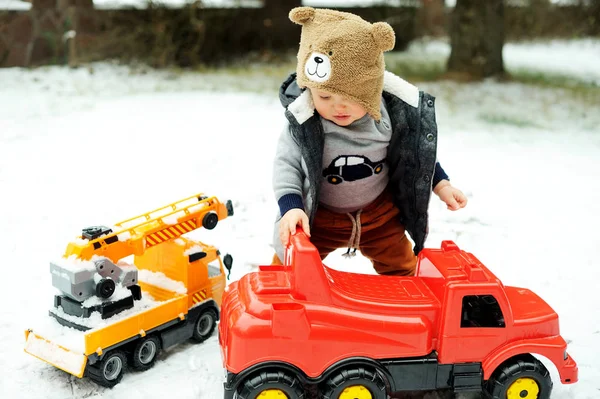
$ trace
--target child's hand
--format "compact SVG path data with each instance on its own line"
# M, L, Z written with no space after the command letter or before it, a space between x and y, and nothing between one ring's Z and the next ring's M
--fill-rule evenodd
M446 204L448 209L454 211L465 207L467 203L467 198L458 188L452 187L449 181L445 180L439 182L434 189L434 193Z
M301 226L306 234L310 237L310 232L309 221L308 217L304 211L300 209L296 208L292 209L285 213L280 222L279 233L280 238L283 245L286 246L289 242L289 238L291 234L295 234L297 225Z

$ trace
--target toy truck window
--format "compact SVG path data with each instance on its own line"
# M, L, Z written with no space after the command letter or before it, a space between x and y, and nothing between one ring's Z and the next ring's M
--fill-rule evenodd
M504 318L500 307L496 299L491 295L472 295L463 297L461 327L467 328L471 327L490 328L505 328L505 323Z
M214 261L208 264L208 278L217 277L221 274L220 264L219 266L218 261Z

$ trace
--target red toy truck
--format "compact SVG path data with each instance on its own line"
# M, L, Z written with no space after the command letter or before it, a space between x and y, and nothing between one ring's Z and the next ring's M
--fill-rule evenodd
M339 272L323 265L316 249L301 231L292 237L283 266L261 266L259 272L251 273L230 285L223 298L219 338L226 375L224 399L300 399L315 391L324 399L383 399L399 391L452 389L456 392L481 390L488 399L549 399L552 383L548 370L531 353L543 355L554 363L564 384L575 383L578 378L577 364L566 351L567 344L560 334L558 316L548 304L528 289L504 286L498 278L471 254L461 250L451 241L443 242L440 249L425 249L420 254L415 277L392 277Z

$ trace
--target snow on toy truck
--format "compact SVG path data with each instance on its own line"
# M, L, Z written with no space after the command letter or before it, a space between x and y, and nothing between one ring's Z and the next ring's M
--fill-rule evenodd
M578 378L577 365L567 352L567 344L560 334L558 316L546 302L528 289L505 286L473 255L461 250L451 241L443 242L440 249L424 249L420 255L415 277L378 276L341 272L322 265L319 254L303 232L297 232L286 252L284 266L263 266L230 285L223 298L219 337L226 374L224 399L254 399L258 398L299 399L316 390L323 399L382 399L401 391L452 389L456 391L483 391L485 397L497 399L548 399L553 385L548 370L533 354L543 355L556 365L562 384L575 383Z
M38 328L26 330L26 352L80 378L86 376L100 385L111 387L120 382L127 365L138 370L145 370L153 366L159 351L191 338L198 342L206 340L214 331L226 282L224 267L231 269L232 259L230 255L221 256L217 248L181 236L200 227L214 229L219 221L233 215L233 207L230 201L223 205L216 197L209 197L199 194L119 223L111 228L101 226L84 229L82 236L69 243L63 258L50 264L53 286L60 292L54 299L49 318ZM129 264L123 258L133 255L133 264Z

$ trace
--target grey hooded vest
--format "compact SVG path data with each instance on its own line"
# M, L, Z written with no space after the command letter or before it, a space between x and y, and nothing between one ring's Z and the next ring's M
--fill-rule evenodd
M423 248L428 232L428 206L432 190L432 184L436 170L437 127L435 118L434 97L419 90L414 86L389 72L385 72L383 97L392 122L392 137L388 148L389 184L388 188L393 195L395 205L399 208L401 221L415 244L414 251L417 255ZM306 167L309 191L305 196L305 206L311 225L319 202L324 142L324 135L319 116L316 112L308 91L301 90L296 83L295 72L280 87L280 101L286 109L285 113L289 123L289 132L299 148ZM280 252L275 241L279 256Z

